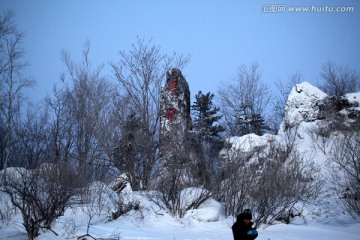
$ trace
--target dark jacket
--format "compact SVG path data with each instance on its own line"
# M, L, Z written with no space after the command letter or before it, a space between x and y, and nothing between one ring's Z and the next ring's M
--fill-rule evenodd
M238 217L236 222L233 224L232 229L234 240L254 240L257 236L257 234L253 235L250 235L249 232L251 230L255 230L255 228L252 228L250 224L250 226L245 225L241 217L240 218Z

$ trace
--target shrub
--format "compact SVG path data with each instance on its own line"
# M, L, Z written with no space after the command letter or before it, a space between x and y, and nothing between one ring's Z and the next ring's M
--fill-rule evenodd
M2 183L2 191L6 193L10 198L12 204L21 212L23 219L23 224L27 232L30 239L34 239L40 235L40 229L45 228L43 229L51 230L52 225L56 219L64 213L70 202L72 196L76 193L77 185L77 181L72 181L79 177L65 166L66 164L61 165L51 164L43 164L39 169L29 170L22 168L10 168L6 169L1 172Z

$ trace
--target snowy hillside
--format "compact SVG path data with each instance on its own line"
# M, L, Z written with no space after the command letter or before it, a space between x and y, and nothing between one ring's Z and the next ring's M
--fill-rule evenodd
M328 173L329 164L326 155L333 143L333 133L327 139L314 137L313 132L322 122L324 118L323 113L329 104L328 96L317 88L307 83L303 83L294 87L288 99L284 121L278 134L259 136L252 134L240 137L232 137L227 140L231 145L230 152L245 152L255 148L264 147L267 151L271 151L270 144L275 141L280 142L286 142L289 138L289 129L296 125L298 127L292 131L295 145L303 159L313 162L315 167L319 170L318 174L325 182L322 194L323 198L315 205L304 205L300 216L292 218L290 225L278 222L271 226L260 226L258 240L275 240L279 239L298 240L314 239L319 240L336 240L340 239L355 240L360 239L360 225L341 208L338 195L326 188L330 185ZM173 217L166 209L161 207L154 201L149 201L149 192L133 192L129 186L126 187L121 199L124 203L133 202L138 205L117 220L109 221L109 216L115 207L114 202L118 197L108 186L98 185L94 184L94 189L103 188L105 195L96 195L96 189L93 193L93 199L85 205L79 205L67 210L65 214L57 220L52 232L42 233L38 239L75 239L81 236L86 237L79 239L166 239L170 240L201 239L233 239L231 230L231 226L234 221L233 217L225 217L223 206L218 202L210 198L195 209L188 210L182 218ZM18 212L8 223L4 222L0 224L0 239L27 239L26 233L21 224L21 217ZM354 116L359 116L360 107L360 92L348 94L341 100L346 102L346 107L334 110L345 121L354 121ZM190 188L182 191L183 196L181 204L185 205L202 189ZM7 196L1 195L3 201ZM85 236L88 232L92 237Z

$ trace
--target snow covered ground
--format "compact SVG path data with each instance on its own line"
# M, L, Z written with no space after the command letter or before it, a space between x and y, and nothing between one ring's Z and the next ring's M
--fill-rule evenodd
M108 214L105 209L100 214L92 217L88 232L92 237L100 239L145 240L218 240L233 239L231 228L234 220L232 217L225 218L222 213L222 208L220 204L213 200L209 200L204 203L197 210L189 210L182 219L175 218L152 202L147 200L144 196L132 193L132 198L136 198L141 200L140 210L136 211L132 210L125 215L114 221L107 222ZM312 213L304 211L302 217L293 218L291 224L277 223L267 227L260 227L258 240L307 240L311 239L322 240L338 240L342 239L351 240L360 240L360 223L356 223L354 220L344 213L340 213L339 209L334 209L334 212L322 212L318 217L315 213L319 213L322 211L312 209ZM38 240L55 240L76 239L81 236L86 235L89 218L88 210L83 205L76 208L67 210L64 216L58 219L53 229L59 235L57 236L52 232L43 233L39 236ZM0 225L0 239L27 240L27 235L21 224L21 217L18 213L9 224ZM320 210L321 207L314 207ZM85 239L94 239L88 237Z
M147 240L194 240L233 239L231 229L232 220L226 219L216 222L182 221L176 221L165 218L146 223L142 221L132 222L132 220L124 218L124 219L105 224L94 225L90 227L90 234L95 237L101 238L105 238L133 240L138 239ZM280 224L270 226L264 229L259 229L259 240L307 240L311 239L322 240L339 240L343 239L350 240L360 240L360 224L350 224L349 226L335 225L328 225L317 223L310 223L308 224L288 224L290 225ZM23 240L27 239L25 232L18 226L11 225L0 229L0 239L14 239ZM69 238L66 235L62 236L56 236L52 233L48 232L41 235L38 240L50 240L76 239L75 237ZM80 229L75 236L80 236L86 233L86 229Z

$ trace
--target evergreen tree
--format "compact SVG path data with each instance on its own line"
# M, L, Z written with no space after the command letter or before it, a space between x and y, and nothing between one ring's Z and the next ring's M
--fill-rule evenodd
M224 131L224 128L218 124L218 120L220 120L222 116L218 115L219 109L213 105L212 99L213 101L214 94L210 93L204 94L200 91L195 96L195 101L191 107L194 112L194 116L193 127L195 133L203 140L208 140L213 138L218 139L220 138L220 133Z
M236 111L236 123L238 130L238 132L242 135L251 134L249 133L254 133L261 136L262 135L267 131L271 129L266 125L264 118L259 114L252 112L250 107L244 104L245 105L241 106L239 111Z
M220 109L214 106L212 101L214 96L215 95L210 93L204 94L200 91L195 96L195 101L191 107L194 116L193 127L194 140L197 147L197 151L199 154L197 160L197 164L195 169L198 173L196 176L202 186L212 191L217 191L213 188L216 186L216 179L218 168L218 155L223 145L223 142L220 135L225 129L218 123L222 116L218 114Z

